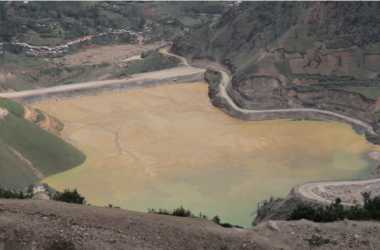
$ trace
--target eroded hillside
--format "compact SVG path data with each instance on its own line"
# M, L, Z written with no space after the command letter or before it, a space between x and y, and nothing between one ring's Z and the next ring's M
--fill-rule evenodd
M380 22L377 12L379 3L359 2L270 2L245 2L233 6L222 16L219 23L205 27L181 39L176 40L172 47L173 52L187 57L193 65L208 65L215 68L214 64L218 63L232 74L232 83L227 88L232 99L239 107L247 109L265 109L306 107L330 110L369 122L377 129L379 116L380 91L379 78L380 47L378 29Z

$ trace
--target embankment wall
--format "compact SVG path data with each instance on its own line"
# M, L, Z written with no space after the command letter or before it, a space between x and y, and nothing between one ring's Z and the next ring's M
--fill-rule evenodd
M93 86L89 87L52 92L31 94L26 96L11 98L9 98L15 101L29 106L37 104L50 102L68 99L76 98L86 96L92 96L110 93L120 92L133 89L149 88L152 87L166 85L182 83L189 83L199 81L204 81L203 77L203 73L193 73L188 75L168 77L159 79L139 80L134 81L130 80L123 82L105 85Z
M320 119L327 120L336 121L344 123L349 124L354 128L364 132L369 130L366 127L337 116L316 111L300 111L302 110L272 112L248 113L243 113L238 111L231 107L227 101L223 98L218 96L212 100L212 104L217 107L230 116L240 120L255 121L269 120L280 119L305 119L306 117L316 119Z

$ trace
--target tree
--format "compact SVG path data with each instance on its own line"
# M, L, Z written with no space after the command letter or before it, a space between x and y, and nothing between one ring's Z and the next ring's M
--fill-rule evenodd
M66 189L61 193L62 192L57 192L55 195L51 196L52 200L65 202L69 203L82 204L86 204L86 202L85 198L80 195L77 190L78 189L74 189L73 191L68 190L70 189Z

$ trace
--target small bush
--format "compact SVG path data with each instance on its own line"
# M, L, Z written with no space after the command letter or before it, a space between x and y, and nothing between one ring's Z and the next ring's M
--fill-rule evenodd
M321 236L313 235L311 238L307 239L306 240L310 246L321 246L327 244L337 244L337 242L329 239L328 238L324 238Z

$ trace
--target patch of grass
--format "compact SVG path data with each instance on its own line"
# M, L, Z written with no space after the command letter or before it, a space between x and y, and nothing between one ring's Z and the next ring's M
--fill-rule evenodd
M11 69L21 67L33 67L41 65L46 63L45 59L40 58L36 58L28 57L24 54L23 53L19 54L16 54L5 51L3 55L0 56L0 68L5 69Z
M284 61L275 62L275 65L278 71L286 77L287 77L292 74L292 70L290 65L289 60L282 60Z
M23 118L18 117L10 113L5 117L3 122L0 123L0 140L5 144L13 148L19 152L46 176L48 176L70 169L79 165L85 161L86 157L83 153L73 146L60 138L44 130L33 123ZM23 185L27 185L31 183L26 183Z
M312 235L312 237L308 239L304 239L307 241L310 246L320 246L328 244L337 244L337 242L333 240L331 240L327 238L323 238L322 236Z
M109 19L112 20L116 19L120 19L124 17L120 14L116 13L112 11L106 10L101 10L100 13L100 15L104 15L105 16Z
M330 41L326 41L326 48L329 49L333 49L348 48L353 45L354 36L345 36L347 37L343 37L335 39Z
M55 117L53 117L58 123L57 127L55 129L58 131L62 131L64 127L64 123Z
M35 122L38 122L44 120L46 118L44 114L38 109L36 109L36 110L38 114L36 119Z
M6 98L1 98L0 96L0 107L7 109L10 112L19 117L23 117L24 111L24 107L20 104L11 100Z
M109 77L106 79L113 79L123 75L130 75L138 73L148 72L155 71L177 67L181 61L179 58L175 57L167 57L158 52L158 50L153 50L155 51L151 53L147 56L141 60L129 65L126 69L117 72L113 74Z
M6 187L10 189L22 190L24 188L29 184L39 181L38 177L34 174L32 170L16 156L11 148L0 141L0 186Z

